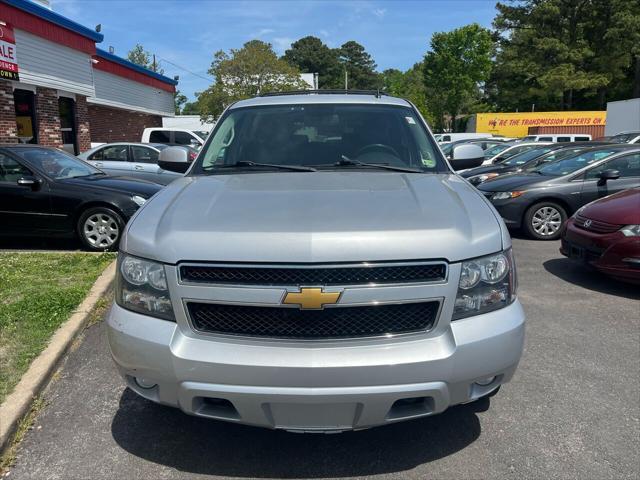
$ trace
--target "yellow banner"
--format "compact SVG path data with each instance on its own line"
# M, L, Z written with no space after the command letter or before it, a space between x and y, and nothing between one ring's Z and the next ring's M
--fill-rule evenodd
M575 111L571 112L532 112L510 113L478 113L476 116L476 133L487 133L509 137L522 137L527 135L530 127L545 126L557 127L574 126L582 126L605 125L606 121L606 111Z

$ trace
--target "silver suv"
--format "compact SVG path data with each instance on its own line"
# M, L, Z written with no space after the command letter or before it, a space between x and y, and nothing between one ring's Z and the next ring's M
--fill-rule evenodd
M182 149L167 148L161 152L161 166L188 173L159 192L130 221L120 246L116 300L107 319L111 353L129 388L145 398L203 417L293 431L339 431L364 428L441 413L450 406L470 402L495 393L514 374L523 349L524 314L516 295L516 277L509 233L491 204L473 187L453 172L417 109L407 101L378 94L314 93L264 96L234 103L221 117L196 160L190 165ZM462 170L482 163L482 150L473 144L456 147L451 164Z

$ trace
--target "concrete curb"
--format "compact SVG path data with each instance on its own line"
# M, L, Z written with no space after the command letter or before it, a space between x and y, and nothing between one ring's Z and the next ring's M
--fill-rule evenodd
M58 329L53 335L47 347L34 360L13 391L0 406L0 452L9 445L12 436L20 421L29 410L33 400L47 383L59 361L67 351L75 338L82 331L89 319L89 315L98 301L107 291L115 275L115 261L113 261L102 273L94 283L88 294L79 306L72 314Z

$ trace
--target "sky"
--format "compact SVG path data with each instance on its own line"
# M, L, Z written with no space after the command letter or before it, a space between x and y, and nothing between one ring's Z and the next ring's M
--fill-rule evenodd
M205 89L213 82L207 72L215 51L239 48L250 39L259 39L271 43L277 54L282 55L292 42L307 35L319 36L329 47L338 47L349 39L361 43L376 61L379 71L389 68L405 70L422 59L429 46L429 41L433 32L446 31L474 22L489 28L495 13L495 0L258 0L50 0L53 10L87 27L101 24L104 41L97 47L107 50L112 45L116 55L124 57L137 42L155 55L168 77L180 75L178 89L192 101L196 93Z

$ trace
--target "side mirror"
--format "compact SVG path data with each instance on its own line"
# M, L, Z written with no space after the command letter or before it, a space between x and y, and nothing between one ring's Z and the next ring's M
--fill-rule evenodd
M599 179L597 185L600 186L604 186L608 180L612 180L619 179L620 177L620 173L618 170L612 169L606 169L599 174Z
M484 161L484 153L480 146L476 145L467 145L463 144L453 148L451 164L455 171L466 169L474 168L482 165Z
M40 182L36 177L28 175L25 175L17 180L17 184L20 186L28 187L32 189L33 190L37 190L40 184Z
M161 168L170 171L180 173L185 173L188 169L191 163L189 160L189 148L178 146L172 146L161 150L159 157L158 164Z

